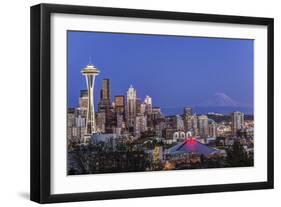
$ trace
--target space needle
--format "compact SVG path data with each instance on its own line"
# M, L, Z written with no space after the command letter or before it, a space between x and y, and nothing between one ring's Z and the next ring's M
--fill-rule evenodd
M88 101L87 112L86 129L86 133L87 135L91 135L94 133L96 133L96 123L95 119L94 100L94 88L95 78L100 72L93 64L89 63L86 67L81 70L82 75L84 75L86 79L87 86L88 92Z

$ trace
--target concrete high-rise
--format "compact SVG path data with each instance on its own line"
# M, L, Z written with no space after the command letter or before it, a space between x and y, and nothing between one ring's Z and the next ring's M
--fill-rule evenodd
M88 101L88 90L80 90L79 105L80 108L84 108L87 109Z
M146 110L147 114L152 114L152 98L150 96L146 96L144 102L144 103L146 106Z
M108 79L103 79L102 82L102 88L100 92L100 101L98 105L99 109L99 112L104 112L108 113L108 110L109 112L111 106L110 99L110 80Z
M180 115L176 115L175 120L176 118L176 129L179 130L184 130L184 123L182 117Z
M209 125L209 136L213 137L217 137L217 126L216 122L212 121Z
M88 92L88 99L87 110L86 129L86 134L90 135L96 132L95 112L94 107L94 88L95 78L100 72L94 65L90 64L89 63L86 67L81 70L82 75L84 75L86 79L87 86Z
M242 129L244 128L244 113L240 112L236 111L238 112L233 112L231 115L231 119L232 125L231 123L232 136L237 136L237 132Z
M198 117L198 122L199 130L199 134L201 138L205 138L208 137L209 133L208 117L205 115L201 115L199 116Z
M104 99L109 100L110 98L110 80L108 79L103 79L102 82L101 97L101 99Z
M116 120L113 112L113 107L115 103L114 102L113 106L111 105L110 94L110 80L108 79L103 79L102 82L102 87L100 93L100 100L98 106L98 112L104 112L105 114L106 119L105 124L105 132L110 133L112 133L112 126L115 125Z
M142 103L140 98L136 98L136 114L140 113L141 109L141 105Z
M145 132L147 129L147 117L145 115L141 114L140 114L136 116L135 119L135 123L134 130L136 137L140 137L142 132Z
M184 110L184 115L187 116L191 116L193 114L192 109L191 107L185 107Z
M192 109L191 107L185 107L184 110L183 117L185 130L187 131L191 129L192 128L191 123L191 119L193 114Z
M115 111L116 125L117 129L118 127L121 131L123 127L123 123L125 118L125 96L121 95L117 95L116 97L115 95L114 101L115 105L114 109Z
M197 136L199 134L198 129L198 116L194 114L195 115L188 116L190 115L184 116L184 120L185 130L187 131L191 131L193 132L193 136Z
M116 95L114 99L115 107L115 112L118 114L120 114L124 115L125 109L125 97L122 95L117 95L117 97Z
M127 93L127 119L128 125L129 127L133 127L134 125L136 114L136 91L133 87L132 85L131 85L128 90Z

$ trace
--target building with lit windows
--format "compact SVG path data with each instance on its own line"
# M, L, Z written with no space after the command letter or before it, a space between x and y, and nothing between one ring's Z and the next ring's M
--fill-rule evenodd
M80 108L84 108L87 109L88 103L88 90L80 90L79 105Z
M115 111L117 114L121 114L124 115L125 111L125 97L122 95L117 95L119 96L115 96L114 99L115 107Z
M211 119L209 119L209 136L213 137L217 137L217 125L215 121Z
M205 115L201 115L199 116L198 117L198 123L199 135L201 138L205 138L208 137L209 133L209 126L208 117Z
M147 129L147 118L146 116L142 114L138 114L135 118L135 124L134 128L136 137L140 137L142 132L145 132Z
M136 91L133 87L132 85L131 85L128 90L127 93L127 122L129 127L133 127L134 125L136 114L136 99L137 99L136 95Z
M243 129L244 127L244 113L240 112L236 111L238 112L233 112L231 115L231 124L232 136L237 136L237 133L238 131Z
M191 107L185 107L184 110L184 115L187 116L191 116L193 114L192 109Z
M146 110L147 114L151 114L152 112L152 98L151 97L147 95L144 100L144 103L146 107Z
M176 129L179 130L184 130L184 123L182 117L180 115L176 115Z

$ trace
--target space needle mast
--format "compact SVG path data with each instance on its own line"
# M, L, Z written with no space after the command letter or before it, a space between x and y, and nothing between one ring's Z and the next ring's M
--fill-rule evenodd
M87 135L91 135L94 133L96 133L96 123L95 119L94 100L94 88L95 78L98 74L99 76L100 71L90 62L86 67L81 70L82 75L84 75L86 79L87 86L88 92L88 101L87 112L86 129L86 133Z

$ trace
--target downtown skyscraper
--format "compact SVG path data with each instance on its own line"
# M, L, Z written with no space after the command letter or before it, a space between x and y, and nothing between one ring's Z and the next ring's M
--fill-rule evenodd
M118 114L124 115L125 111L125 97L122 95L118 95L114 97L115 108L115 112Z
M108 79L103 79L102 82L102 87L100 93L100 101L98 105L99 112L103 111L106 112L108 111L111 105L110 98L110 80Z
M144 103L146 107L146 110L148 114L152 114L152 98L151 97L147 95L144 100Z
M133 87L131 84L127 92L127 118L128 126L130 127L134 127L134 125L136 114L136 99L137 99L136 95L136 91Z
M244 127L244 113L240 112L233 112L231 115L231 121L232 125L231 126L232 132L232 136L237 136L237 133L238 131L243 129Z
M201 138L205 138L208 137L209 133L208 117L205 115L202 115L198 116L198 122L199 134Z

